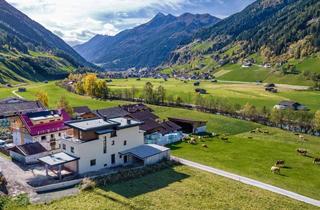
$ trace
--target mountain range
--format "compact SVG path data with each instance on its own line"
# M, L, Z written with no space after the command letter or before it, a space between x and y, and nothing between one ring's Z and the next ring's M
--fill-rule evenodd
M156 68L160 66L163 72L170 74L179 71L183 73L199 74L206 73L217 75L224 80L265 81L287 83L289 77L294 83L306 80L320 80L320 7L320 0L257 0L242 11L222 20L208 14L198 15L187 13L180 16L166 15L159 13L150 21L134 28L123 31L114 36L97 35L86 43L77 46L73 49L57 36L13 7L4 0L0 0L0 83L29 80L36 81L64 78L70 72L81 67L95 67L92 62L107 70L126 70L130 68ZM246 59L262 65L266 63L272 66L272 70L238 72L239 68ZM312 84L308 81L302 84Z
M249 56L256 53L262 56L265 62L283 62L293 58L299 59L310 55L319 51L320 43L320 1L316 0L258 0L250 5L242 11L223 20L211 27L198 31L195 37L199 45L207 43L207 47L201 49L201 52L191 50L187 47L181 48L171 57L171 62L185 63L191 56L192 52L198 55L210 54L216 52L221 54L231 48L237 45L238 51L233 57L229 55L229 60L235 60ZM196 43L193 43L195 49Z
M88 62L60 38L49 31L42 26L25 15L3 0L0 0L0 82L3 83L10 80L19 81L23 81L24 79L35 80L54 79L64 77L68 71L83 66L92 66L92 64Z
M213 25L221 20L208 14L198 15L187 13L177 17L170 14L166 15L159 13L150 21L135 28L126 30L114 36L108 36L98 35L96 36L86 43L73 47L77 52L89 61L97 64L108 70L125 70L129 68L155 67L161 64L168 59L173 50L180 46L187 44L192 41L194 34L199 30Z

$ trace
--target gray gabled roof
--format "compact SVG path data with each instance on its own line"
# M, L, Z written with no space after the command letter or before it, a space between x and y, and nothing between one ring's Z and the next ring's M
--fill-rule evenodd
M158 145L154 144L143 144L145 145L141 145L121 152L119 152L119 154L124 155L132 155L138 158L143 160L147 158L161 153L167 151L171 149Z
M34 112L46 110L46 108L38 101L30 101L22 99L16 98L8 98L0 101L0 117L8 117L16 115L23 114L30 112Z
M128 115L130 113L124 110L120 107L113 107L111 108L102 109L94 111L94 113L98 115L100 117L109 119L113 118L124 117Z

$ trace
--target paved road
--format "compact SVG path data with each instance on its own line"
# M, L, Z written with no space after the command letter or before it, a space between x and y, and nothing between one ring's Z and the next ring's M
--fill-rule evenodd
M14 90L13 92L12 90L12 94L13 94L19 98L22 99L24 98L15 92L18 90Z
M172 159L177 161L181 163L182 164L195 168L215 174L231 179L250 185L266 190L282 195L289 197L293 199L307 203L315 206L320 207L320 201L289 191L261 182L245 177L241 176L231 173L218 169L200 164L195 162L190 161L180 158L172 156Z

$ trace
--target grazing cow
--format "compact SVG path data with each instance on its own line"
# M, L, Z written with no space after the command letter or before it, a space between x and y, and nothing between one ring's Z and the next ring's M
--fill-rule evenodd
M272 166L271 169L272 174L273 173L280 174L280 168L276 166Z
M285 161L283 160L277 160L275 166L278 167L284 167L285 163Z
M207 148L208 148L208 145L204 144L202 144L202 147Z
M315 164L320 164L320 158L315 158L313 162Z
M302 148L298 148L296 151L301 155L306 156L307 154L307 150Z

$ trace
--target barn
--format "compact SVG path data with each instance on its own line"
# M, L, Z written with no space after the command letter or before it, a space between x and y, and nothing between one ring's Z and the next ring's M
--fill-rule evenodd
M168 120L176 124L181 127L183 132L186 133L196 133L194 134L205 133L206 131L206 126L207 122L205 121L199 120L185 119L179 118L175 118L169 117Z

